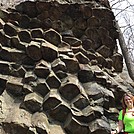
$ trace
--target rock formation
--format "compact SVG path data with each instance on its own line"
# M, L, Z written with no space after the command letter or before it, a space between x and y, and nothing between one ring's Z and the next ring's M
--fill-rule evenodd
M0 98L0 128L1 134L83 134L96 134L100 133L105 134L110 134L111 127L117 119L118 111L121 107L120 102L123 93L133 89L133 84L123 79L120 75L123 69L123 56L118 51L117 44L118 36L118 32L115 26L115 17L109 6L108 1L78 0L63 0L51 1L44 0L40 1L28 1L22 2L10 8L5 9L1 7L0 14Z

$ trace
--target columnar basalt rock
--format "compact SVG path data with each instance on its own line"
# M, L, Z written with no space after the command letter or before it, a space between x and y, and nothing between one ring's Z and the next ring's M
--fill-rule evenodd
M97 134L99 133L106 134L110 133L110 121L117 119L119 102L116 107L117 100L121 99L122 94L132 87L125 83L118 81L119 77L117 73L121 73L123 68L123 59L122 55L118 53L116 40L118 39L118 33L114 24L115 18L109 6L108 1L98 0L58 0L54 1L50 0L40 1L29 1L21 2L11 8L5 9L0 8L0 93L0 131L4 134L15 134L18 132L25 134L83 134Z

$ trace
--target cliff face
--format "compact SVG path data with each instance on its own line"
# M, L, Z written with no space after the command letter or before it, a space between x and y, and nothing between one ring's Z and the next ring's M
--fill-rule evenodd
M120 109L120 100L123 93L129 90L133 90L132 83L125 80L122 73L123 65L123 59L122 55L118 53L117 46L118 32L115 26L115 18L109 6L108 1L98 1L86 0L64 1L34 1L18 2L20 3L15 5L13 0L10 8L6 9L1 6L0 15L0 85L0 126L1 134L77 134L97 134L99 133L106 134L110 133L111 124L113 128L113 122L117 120L118 111L117 108Z

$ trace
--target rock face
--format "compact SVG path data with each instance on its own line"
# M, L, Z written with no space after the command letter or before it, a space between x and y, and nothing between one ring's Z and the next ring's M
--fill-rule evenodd
M86 1L82 0L66 1L67 0L49 1L26 1L16 5L13 8L0 10L0 85L0 128L1 134L29 134L97 134L101 132L103 134L109 134L111 129L110 123L117 120L118 111L120 108L120 100L123 93L133 88L129 83L126 82L117 74L122 72L123 66L123 59L122 55L118 53L116 40L118 39L118 33L114 24L115 18L109 6L108 1L91 1L93 0Z

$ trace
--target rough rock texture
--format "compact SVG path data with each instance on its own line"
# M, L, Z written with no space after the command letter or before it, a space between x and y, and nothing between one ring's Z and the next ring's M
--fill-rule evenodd
M0 12L0 96L0 134L29 134L97 134L101 132L103 134L109 134L112 126L114 129L114 123L117 119L118 112L121 108L119 99L120 100L123 93L129 90L133 91L134 87L133 83L125 73L122 73L123 67L123 56L118 53L116 40L118 39L118 32L114 24L115 18L109 6L108 1L104 1L98 0L94 1L90 0L69 0L45 1L29 1L23 2L19 1L15 6L14 0L11 6L8 2L11 7L6 9L2 5Z

